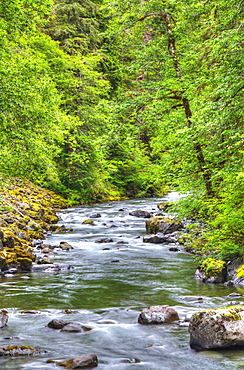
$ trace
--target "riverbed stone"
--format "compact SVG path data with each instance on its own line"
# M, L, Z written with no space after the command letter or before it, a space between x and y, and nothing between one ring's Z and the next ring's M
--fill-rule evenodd
M60 242L60 243L59 247L64 250L68 250L75 249L67 242Z
M86 332L91 330L91 328L89 327L87 327L78 323L73 323L71 322L66 325L65 324L61 330L61 332L69 332L73 333L78 332Z
M182 223L168 218L162 217L158 216L160 217L152 217L147 220L146 221L146 230L148 234L156 234L159 232L165 234L171 234L183 228L183 227Z
M31 272L45 272L68 271L73 269L73 266L72 266L68 264L60 263L61 264L56 264L48 262L49 263L40 263L42 264L33 263L31 267Z
M92 213L90 216L90 218L100 218L101 216L101 214L99 213Z
M113 242L113 239L108 237L103 237L105 238L100 238L94 241L97 243L109 243Z
M63 367L66 369L86 369L96 367L98 364L98 360L96 355L92 353L93 354L87 354L81 355L72 359L57 363L58 365Z
M179 318L178 314L176 310L169 306L159 305L155 306L153 306L143 309L139 316L138 321L138 323L146 325L153 324L161 324L174 322L179 320Z
M233 306L216 309L206 310L194 313L189 324L190 342L191 348L198 350L208 350L228 348L233 348L244 347L244 306Z
M0 346L0 356L27 356L31 355L36 356L47 353L46 352L46 351L42 349L39 349L24 345L14 345L10 346Z
M136 211L129 212L129 215L141 218L149 218L153 215L152 214L146 211L142 210L134 210Z
M175 243L178 241L173 236L169 236L165 235L162 233L156 233L158 234L153 234L147 235L143 237L143 242L146 243L162 244L163 243Z
M53 320L49 322L47 326L50 328L55 329L61 329L66 325L70 323L71 322L69 322L62 320L53 319Z
M81 223L83 224L90 225L94 226L95 224L93 220L92 219L88 219L86 220L85 220Z
M0 328L4 328L2 327L6 326L6 325L8 321L8 312L4 310L1 310L0 313Z

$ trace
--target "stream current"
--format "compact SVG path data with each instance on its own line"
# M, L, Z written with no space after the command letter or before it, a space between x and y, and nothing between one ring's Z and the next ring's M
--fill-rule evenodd
M0 343L10 345L29 345L47 350L47 354L37 357L26 357L0 358L0 370L47 370L63 368L51 363L45 363L49 359L64 360L88 353L95 353L100 361L97 369L116 370L193 370L201 368L203 370L225 370L244 369L244 352L240 350L210 351L196 352L190 348L188 329L177 322L166 325L141 325L137 323L138 317L143 308L158 304L174 306L183 322L186 315L207 308L215 308L231 304L231 299L227 296L234 291L244 294L241 289L219 285L207 285L195 280L193 277L197 262L180 247L180 251L176 252L168 251L172 244L160 244L142 243L145 232L145 219L130 216L129 212L140 209L151 212L157 213L157 203L173 201L179 196L174 192L162 198L131 200L65 209L59 212L60 224L73 229L70 233L51 234L44 242L54 246L65 240L75 248L70 251L58 251L54 263L70 263L75 268L69 272L33 273L1 277L0 306L9 312L8 326L0 330ZM78 322L93 329L84 333L66 333L46 327L52 319ZM93 213L100 213L102 217L94 219L95 225L81 224ZM104 237L113 239L108 243L96 243L97 240ZM235 299L235 303L242 304L242 298ZM68 315L64 310L73 310Z

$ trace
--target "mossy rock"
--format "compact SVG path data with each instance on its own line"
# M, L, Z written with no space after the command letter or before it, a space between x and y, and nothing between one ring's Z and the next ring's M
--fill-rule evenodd
M204 272L205 273L207 277L214 276L216 276L222 273L223 269L227 268L226 267L226 262L218 259L219 260L212 258L208 258L201 262L201 263L198 268L199 268L199 270Z
M195 278L198 278L207 283L224 283L227 279L227 266L226 262L218 259L211 258L209 257L200 263L200 264L196 270L195 274Z
M172 233L182 228L183 227L181 223L174 220L172 220L168 218L157 216L159 217L152 217L146 220L146 230L148 234L156 234L159 232L166 234Z
M91 219L86 219L88 220L84 220L82 223L82 224L95 225L94 221Z

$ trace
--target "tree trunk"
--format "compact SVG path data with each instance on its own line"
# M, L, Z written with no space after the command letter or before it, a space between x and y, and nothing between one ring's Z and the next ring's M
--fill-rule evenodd
M206 163L203 152L201 144L197 142L193 142L194 148L198 162L199 168L202 174L206 189L207 195L211 196L213 193L211 178L210 172L206 167ZM173 57L174 65L177 77L181 84L183 84L182 75L179 60L177 55L174 35L172 30L171 21L171 16L167 13L162 13L162 16L166 23L167 29L169 36L169 48ZM184 107L185 115L187 119L187 124L190 129L193 125L191 120L192 114L188 98L184 97L182 92L180 92L181 99Z

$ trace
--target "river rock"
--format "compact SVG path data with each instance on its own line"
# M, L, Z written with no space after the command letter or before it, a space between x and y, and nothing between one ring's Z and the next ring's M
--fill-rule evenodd
M64 326L69 324L71 322L65 322L67 321L54 319L53 320L49 322L47 326L50 328L55 329L62 329Z
M104 237L106 238L101 238L94 241L97 243L109 243L113 242L113 239L112 238Z
M8 312L4 310L1 310L0 313L0 328L4 327L4 325L5 327L8 321Z
M61 332L86 332L91 330L91 328L84 326L78 323L68 323L67 325L63 326L63 329L62 327Z
M99 213L94 213L90 215L90 218L100 218L101 216L101 214Z
M232 306L223 308L207 310L197 312L192 316L189 327L190 339L190 347L197 350L207 350L229 348L240 347L244 347L244 306Z
M37 349L29 346L23 345L13 345L11 346L1 346L0 349L0 356L21 356L32 355L36 356L47 353L46 352L46 351L42 349Z
M227 269L226 262L221 260L217 260L212 258L208 258L203 261L200 264L196 270L195 273L194 277L201 280L205 283L210 283L215 284L222 283L226 282L227 278Z
M146 243L153 243L157 244L166 243L175 243L177 242L176 238L169 236L167 236L162 233L156 233L158 234L153 234L147 235L143 237L143 242Z
M159 232L165 234L171 234L183 228L183 227L182 223L162 217L152 217L147 220L146 221L146 230L148 234L156 234Z
M129 215L142 218L148 218L152 217L152 213L151 215L149 212L142 210L137 210L130 212Z
M175 247L171 247L170 246L169 251L175 252L179 252L181 250L179 248Z
M68 250L75 249L67 242L60 242L60 243L59 247L64 250Z
M174 308L167 306L159 305L157 306L152 306L148 308L143 309L143 310L139 316L138 321L138 323L146 325L153 324L158 324L171 323L171 322L179 320L179 317L177 311L173 309Z
M68 264L61 264L47 263L41 264L33 263L31 269L32 272L49 272L64 271L68 271L74 268L72 266Z
M98 364L98 360L96 355L94 354L84 354L86 355L81 355L75 358L61 362L56 363L58 364L58 365L63 367L66 369L86 369L96 367Z
M86 224L94 226L95 224L93 220L89 219L85 220L82 222L82 224Z

